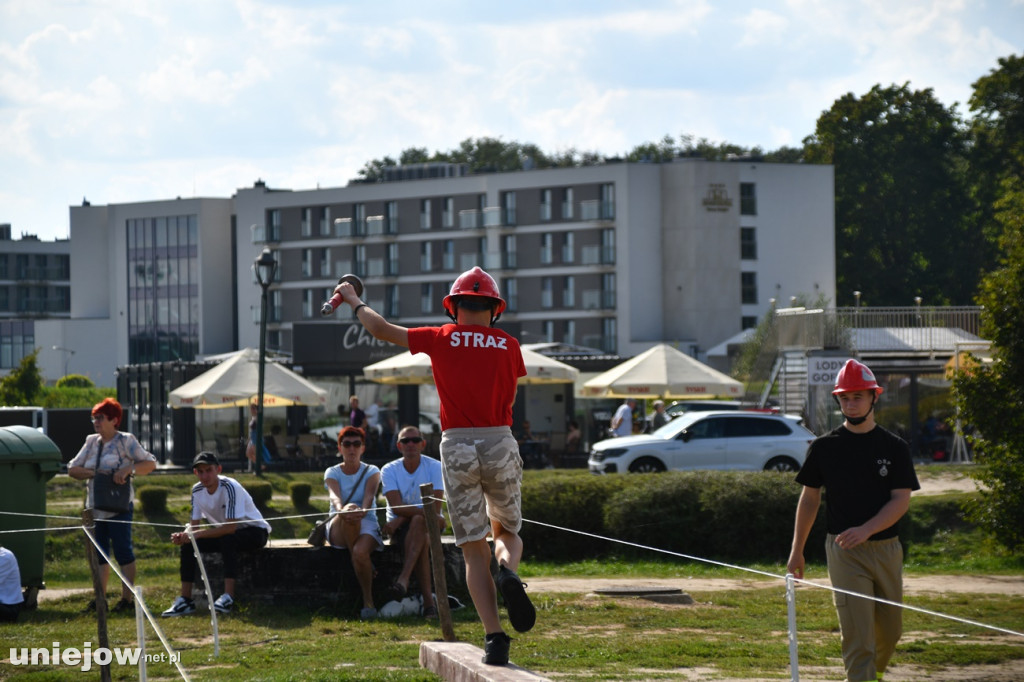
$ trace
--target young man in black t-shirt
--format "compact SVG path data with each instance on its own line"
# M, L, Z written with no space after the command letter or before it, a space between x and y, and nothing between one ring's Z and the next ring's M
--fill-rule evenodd
M827 489L826 519L827 531L826 548L829 576L835 588L901 603L903 553L896 524L908 509L912 490L920 489L907 443L875 423L873 407L882 391L869 367L851 358L839 372L833 393L845 418L844 424L811 443L806 460L795 480L804 486L797 508L793 540L787 570L797 578L803 578L805 544L821 503L821 488ZM841 629L843 658L849 682L863 682L881 679L902 632L902 608L836 591L834 599Z

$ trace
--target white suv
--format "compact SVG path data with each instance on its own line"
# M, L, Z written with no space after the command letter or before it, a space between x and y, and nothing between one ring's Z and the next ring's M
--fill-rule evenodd
M698 469L797 471L804 461L807 447L816 436L803 426L799 416L743 411L695 411L682 414L651 434L608 439L595 443L590 452L588 466L592 473L651 472Z

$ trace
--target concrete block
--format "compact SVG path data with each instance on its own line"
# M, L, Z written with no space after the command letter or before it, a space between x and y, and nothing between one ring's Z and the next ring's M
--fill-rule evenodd
M421 666L439 676L448 682L536 682L545 681L549 679L518 666L511 662L506 666L493 666L482 663L483 652L481 648L465 642L423 642L420 647L419 661Z

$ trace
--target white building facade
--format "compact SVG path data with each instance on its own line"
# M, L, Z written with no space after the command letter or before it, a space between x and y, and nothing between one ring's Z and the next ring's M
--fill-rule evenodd
M458 274L478 264L494 275L509 305L499 324L523 342L563 341L629 357L663 341L697 356L746 327L755 325L776 299L787 302L791 296L835 298L833 167L682 159L666 164L627 164L472 175L447 171L440 177L298 191L275 190L260 182L227 198L181 199L71 208L71 318L36 323L36 344L74 349L77 371L109 386L116 366L182 360L259 345L260 290L251 266L264 247L270 249L279 267L268 293L268 349L290 354L302 343L295 332L324 325L325 339L353 322L347 307L325 320L319 310L342 274L355 273L366 282L365 301L388 318L407 327L445 322L441 300ZM307 375L327 370L332 359L303 351ZM43 365L48 379L61 376L57 366Z

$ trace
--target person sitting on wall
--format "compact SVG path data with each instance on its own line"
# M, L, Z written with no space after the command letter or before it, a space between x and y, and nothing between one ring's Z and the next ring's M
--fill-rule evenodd
M24 602L19 566L15 555L7 548L0 546L0 622L16 622Z
M389 598L399 600L405 596L414 570L423 596L423 616L429 618L437 615L431 587L431 573L426 523L435 522L442 531L447 523L442 513L437 513L433 519L426 518L419 489L422 483L431 483L434 487L434 498L444 498L444 487L441 462L422 454L426 443L416 426L406 426L399 431L398 444L402 457L384 465L381 475L383 490L387 503L385 530L392 539L392 543L403 548L402 570L389 591ZM434 509L441 510L438 503Z
M224 592L213 604L215 611L225 614L232 612L236 594L237 556L239 552L260 549L266 545L271 527L263 518L248 491L235 480L221 475L222 468L216 454L204 451L197 454L192 463L193 471L199 481L192 488L191 525L199 552L221 552L224 565ZM180 547L180 564L181 592L172 605L162 613L162 617L175 617L195 612L196 608L192 598L193 584L197 562L188 532L174 532L170 538L172 543ZM197 529L199 522L205 518L210 526Z

